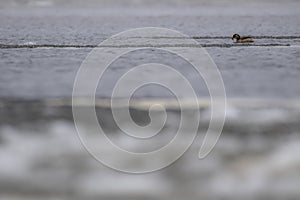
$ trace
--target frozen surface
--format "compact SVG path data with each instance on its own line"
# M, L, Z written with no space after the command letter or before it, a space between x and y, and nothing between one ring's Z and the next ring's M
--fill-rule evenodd
M300 48L296 47L235 47L233 48L207 48L208 52L215 62L220 70L224 79L225 87L228 97L261 98L299 98L300 92ZM29 98L66 97L71 97L72 93L73 85L77 71L85 58L92 49L66 49L62 48L38 49L20 49L0 49L1 60L0 61L1 68L0 83L0 97ZM150 62L155 62L162 63L172 66L185 76L192 84L199 97L208 97L206 86L200 76L196 76L192 66L183 60L163 51L142 50L122 57L113 63L108 69L101 80L97 93L97 97L110 97L112 89L115 85L118 78L129 70L136 66ZM171 97L169 92L164 89L157 89L157 87L149 87L138 91L135 97L158 97L162 98ZM149 71L149 76L160 76L163 78L171 78L153 71Z
M300 105L299 101L300 89L300 19L299 0L281 1L262 0L264 1L228 0L209 1L201 0L150 0L137 1L121 0L116 1L104 0L1 0L0 5L0 200L17 200L36 199L40 200L81 199L91 200L98 199L162 200L203 199L237 200L270 199L275 200L300 198L299 186L300 154ZM210 116L208 93L202 80L185 61L168 53L157 50L145 50L123 56L114 62L106 73L97 90L98 103L97 112L101 124L115 143L130 150L148 151L163 145L173 136L180 120L179 109L173 106L172 94L164 89L157 87L147 87L139 89L133 96L141 98L141 108L132 111L132 117L140 124L149 124L149 117L143 106L157 98L162 98L168 109L168 121L161 137L140 143L125 136L117 127L110 113L109 106L104 106L102 97L109 97L115 82L124 73L136 65L155 61L172 66L186 76L194 88L201 102L201 122L197 138L192 146L181 159L169 167L154 173L139 175L123 174L105 167L93 159L82 147L75 129L70 105L74 79L82 62L93 48L112 35L133 28L150 27L148 26L175 29L194 38L206 49L217 65L223 77L228 98L228 107L223 134L213 152L205 160L198 160L197 156ZM235 33L254 36L255 44L241 46L232 44L231 37ZM177 40L177 46L187 46L181 38L164 38L160 47L167 45L169 40ZM150 70L148 75L172 79L168 74L158 74ZM98 145L103 148L102 142L95 140ZM134 163L141 166L148 163ZM118 48L120 44L116 43L113 47ZM189 108L199 109L187 104Z
M90 51L101 42L113 35L132 28L151 27L161 27L173 29L194 38L205 47L219 68L223 76L228 97L279 98L298 98L300 93L299 81L300 35L300 14L298 1L288 1L284 3L277 1L248 2L244 1L170 1L125 1L121 4L116 1L83 1L29 0L21 1L2 1L0 12L0 97L37 99L51 97L70 97L76 72ZM194 76L193 72L187 64L161 51L148 52L142 51L131 56L119 59L108 71L104 78L105 87L100 86L97 93L98 97L108 97L115 80L138 63L155 61L182 68L180 73L185 73L193 85L199 97L206 97L207 93L204 85L199 78ZM245 46L233 45L231 37L235 32L244 35L252 35L255 39L254 46ZM163 90L150 89L138 92L137 97L169 97L169 93ZM163 43L159 47L163 47L170 41L176 41L176 47L186 46L183 39L170 37L163 39ZM121 45L122 39L120 43L116 42L113 46L117 48ZM131 45L135 45L134 40Z

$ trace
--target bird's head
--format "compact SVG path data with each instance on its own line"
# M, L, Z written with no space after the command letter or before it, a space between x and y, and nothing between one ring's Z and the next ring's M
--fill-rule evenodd
M239 40L240 39L240 35L239 34L235 34L232 36L232 40L235 40L233 39Z

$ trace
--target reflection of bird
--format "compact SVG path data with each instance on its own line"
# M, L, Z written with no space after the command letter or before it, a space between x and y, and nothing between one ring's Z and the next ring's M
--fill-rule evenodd
M235 43L250 43L255 41L251 38L253 37L242 37L238 34L234 34L232 38L232 41L233 39Z

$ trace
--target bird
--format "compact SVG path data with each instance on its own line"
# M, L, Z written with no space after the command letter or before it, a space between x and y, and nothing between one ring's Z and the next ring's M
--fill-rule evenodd
M232 40L236 43L250 43L254 42L253 38L249 36L245 37L241 37L239 34L235 34L232 36Z

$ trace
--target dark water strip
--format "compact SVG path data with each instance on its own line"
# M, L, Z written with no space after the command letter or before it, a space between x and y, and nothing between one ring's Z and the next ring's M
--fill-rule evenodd
M194 36L188 37L189 36L185 37L132 37L135 38L146 38L159 39L163 38L164 39L185 39L189 38L196 39L231 39L231 35L230 37L228 36ZM250 36L256 39L279 39L277 40L284 39L300 39L300 36Z
M291 46L290 44L279 44L275 43L267 44L228 44L224 43L226 44L194 44L196 45L190 44L186 44L170 45L166 44L158 45L150 45L152 44L146 45L100 45L102 46L94 45L75 45L71 44L69 45L49 44L37 44L33 45L23 44L0 44L0 49L10 49L29 48L94 48L98 47L109 48L145 48L150 47L157 48L178 47L191 47L195 48L208 47L218 47L222 48L237 47L276 47L280 46L284 47Z

